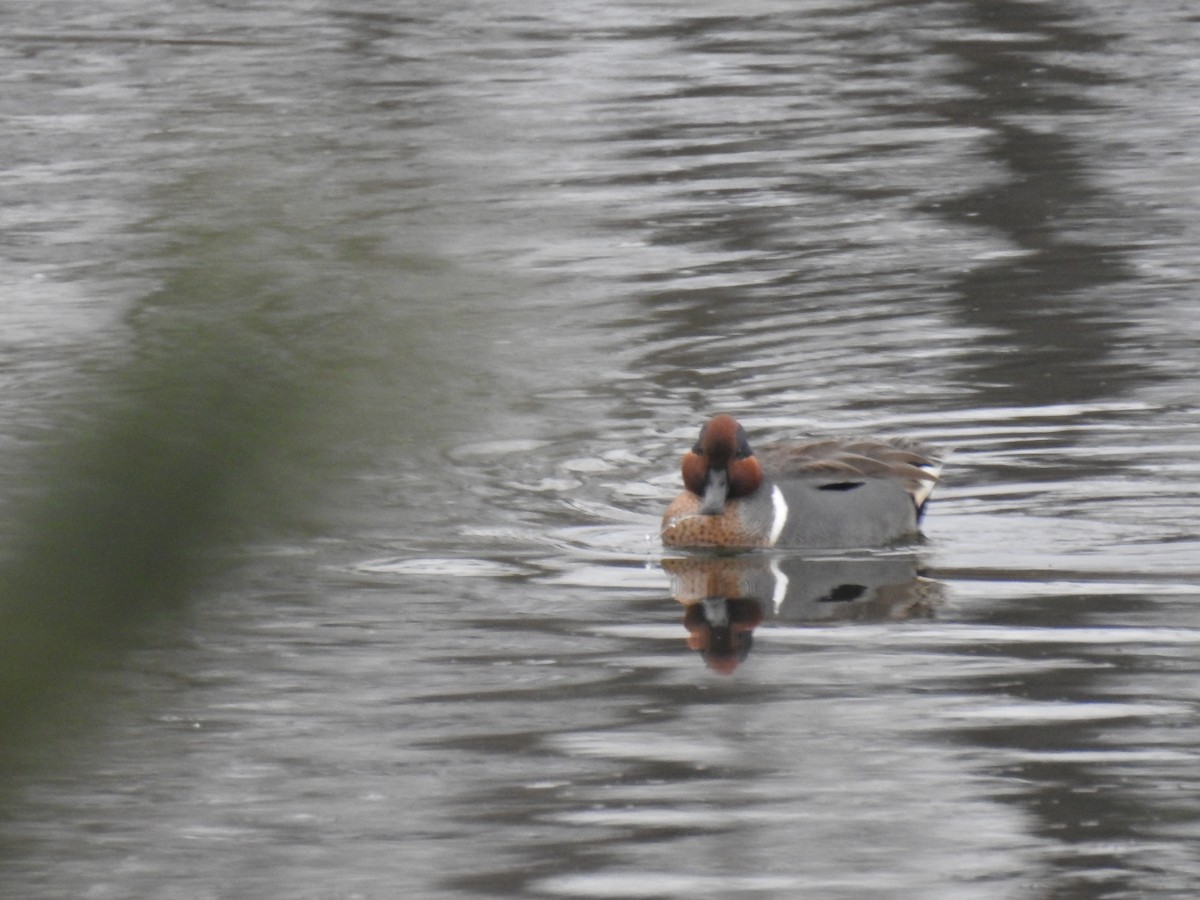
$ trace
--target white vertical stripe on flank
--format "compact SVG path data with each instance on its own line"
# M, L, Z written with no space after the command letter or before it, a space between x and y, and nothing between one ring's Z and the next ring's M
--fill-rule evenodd
M769 536L769 545L774 546L781 535L787 519L788 507L779 485L774 485L772 489L772 500L774 512L774 517Z

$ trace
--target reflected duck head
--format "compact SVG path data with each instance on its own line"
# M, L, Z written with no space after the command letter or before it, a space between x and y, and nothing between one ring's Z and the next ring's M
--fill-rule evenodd
M763 621L762 605L753 598L736 598L710 597L687 606L683 623L689 632L688 648L699 651L707 667L717 674L730 675L747 659L752 649L754 629Z

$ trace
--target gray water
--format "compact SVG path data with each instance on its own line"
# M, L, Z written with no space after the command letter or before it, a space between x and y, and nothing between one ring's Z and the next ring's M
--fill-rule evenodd
M9 898L478 897L1132 898L1193 896L1200 884L1200 669L1196 249L1200 244L1200 21L1189 2L565 2L539 7L470 1L213 4L71 1L0 6L0 286L0 459L6 599L41 630L7 626L5 672L21 684L0 782L0 893ZM736 412L756 441L822 433L902 433L953 451L918 545L865 555L664 561L657 517L678 488L677 458L715 410Z

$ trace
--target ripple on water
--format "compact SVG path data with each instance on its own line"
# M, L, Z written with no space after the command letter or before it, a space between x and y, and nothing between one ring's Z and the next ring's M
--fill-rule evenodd
M355 567L357 571L373 575L387 575L474 578L497 578L527 574L528 569L516 564L476 558L428 557L420 558L386 559L361 563Z

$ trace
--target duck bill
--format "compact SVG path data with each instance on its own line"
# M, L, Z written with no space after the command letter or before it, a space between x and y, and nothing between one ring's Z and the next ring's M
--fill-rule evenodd
M729 482L727 470L721 469L710 469L707 474L700 512L703 515L719 515L723 512L729 489Z

